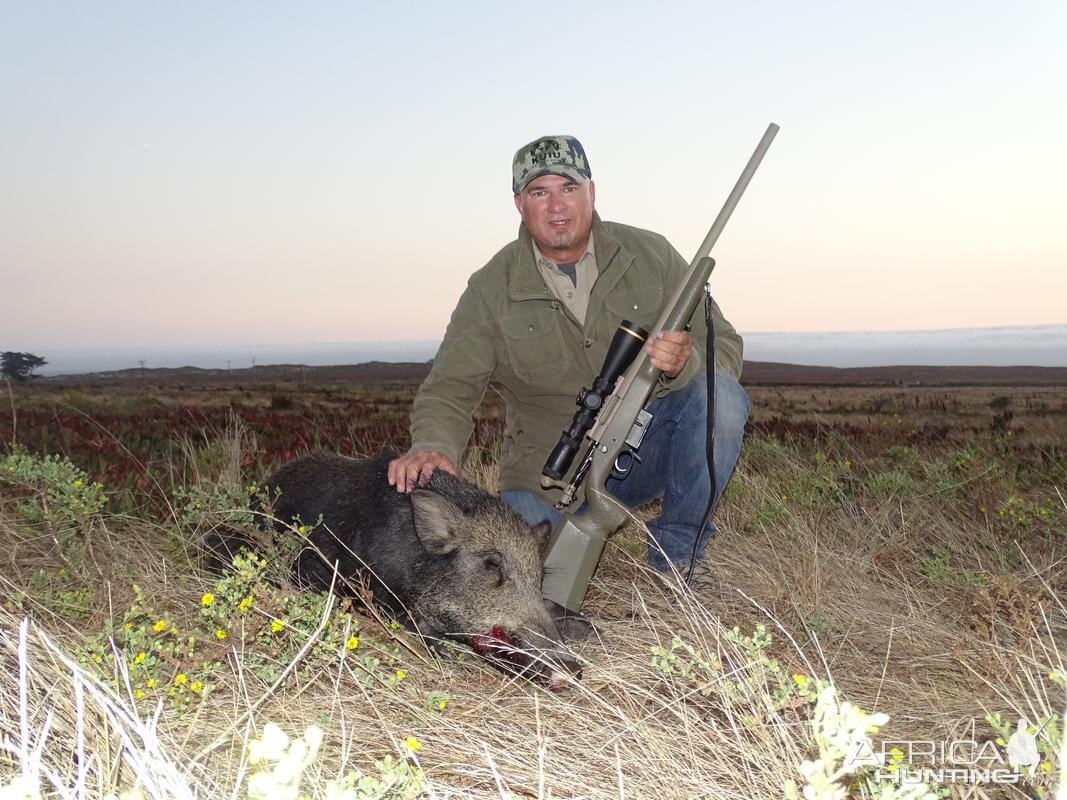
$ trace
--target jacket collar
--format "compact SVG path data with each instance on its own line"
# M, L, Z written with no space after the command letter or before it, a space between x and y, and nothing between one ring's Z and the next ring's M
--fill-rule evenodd
M609 232L596 211L594 211L592 227L598 272L598 277L591 294L590 309L596 308L593 303L611 291L632 263L634 259ZM547 287L536 265L532 239L524 224L520 223L515 256L508 268L508 295L510 300L516 301L552 298L551 292ZM592 322L591 318L587 316L587 322Z

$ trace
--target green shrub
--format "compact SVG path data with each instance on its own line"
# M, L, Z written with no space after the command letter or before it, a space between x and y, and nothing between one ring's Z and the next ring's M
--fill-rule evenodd
M16 512L30 524L43 524L54 536L60 547L61 555L71 564L80 564L84 555L85 531L94 517L100 513L107 501L101 484L90 480L86 473L65 457L54 455L39 456L18 449L0 460L0 481L17 489Z

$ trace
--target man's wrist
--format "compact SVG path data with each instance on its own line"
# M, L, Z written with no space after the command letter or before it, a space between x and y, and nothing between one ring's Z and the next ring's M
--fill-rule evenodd
M442 455L450 460L454 466L458 466L460 462L460 454L455 453L454 448L445 443L435 442L414 442L409 449L407 453L426 452L433 452Z

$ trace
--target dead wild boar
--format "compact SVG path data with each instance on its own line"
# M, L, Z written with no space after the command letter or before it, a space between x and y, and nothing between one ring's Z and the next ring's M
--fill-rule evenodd
M368 578L375 600L400 619L409 618L419 633L432 641L445 638L462 641L495 662L508 664L557 688L579 670L572 658L560 653L560 634L543 604L541 592L544 547L551 529L547 522L531 528L496 497L471 484L438 469L427 482L409 495L397 493L386 481L390 452L371 460L359 460L326 453L314 453L285 464L263 483L273 498L273 516L283 524L297 518L312 531L293 568L297 582L315 589L354 595L360 575Z

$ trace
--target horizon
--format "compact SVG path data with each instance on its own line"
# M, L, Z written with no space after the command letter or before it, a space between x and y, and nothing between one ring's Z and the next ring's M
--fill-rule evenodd
M514 236L518 223L509 188L511 156L518 146L550 131L577 135L590 157L601 216L662 233L689 259L769 121L782 128L716 248L713 290L728 320L746 332L897 331L1062 324L1067 293L1067 161L1056 148L1067 136L1067 109L1060 100L1067 73L1058 34L1067 27L1067 5L1044 1L1005 12L992 2L842 8L671 3L656 7L595 3L567 10L574 29L604 31L568 53L557 80L547 84L542 60L544 39L523 7L424 6L417 12L376 4L283 5L69 6L47 1L13 6L0 35L0 167L8 190L0 199L0 267L9 301L0 320L0 347L18 352L135 341L146 347L199 347L226 340L300 342L439 339L468 277Z
M846 329L739 331L742 337L764 335L802 335L835 334L859 335L923 333L943 333L1006 330L1053 329L1065 327L1067 323L1055 322L1041 322L1033 324L1013 325L993 325L890 329L866 329L860 328ZM410 344L431 342L438 343L440 338L385 338L381 339L335 340L256 341L246 342L233 341L203 345L184 342L161 345L147 345L155 349L199 347L203 346L244 348L255 347L292 347L349 345L353 344L368 345ZM68 351L81 349L94 350L131 348L127 343L106 342L82 348L61 344L58 349Z
M838 368L904 366L1067 367L1067 324L899 331L745 332L745 359L749 361ZM401 362L422 362L434 358L440 339L369 342L359 341L170 346L54 348L49 351L32 351L49 362L39 371L42 376L71 375L139 368L165 368L194 367L206 369L241 368L287 364L313 366L347 365L372 361Z

